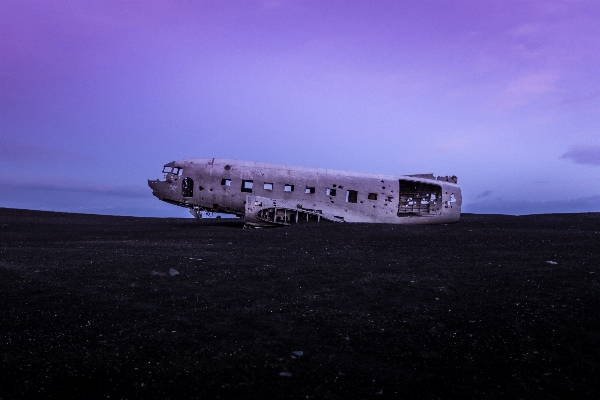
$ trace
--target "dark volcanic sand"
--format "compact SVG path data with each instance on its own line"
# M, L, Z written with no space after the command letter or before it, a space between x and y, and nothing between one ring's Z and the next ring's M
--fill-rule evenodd
M464 215L458 225L414 226L321 223L275 229L243 230L239 220L206 220L117 217L0 209L0 399L27 398L300 398L597 398L600 394L600 213L521 216ZM180 274L168 275L171 267Z

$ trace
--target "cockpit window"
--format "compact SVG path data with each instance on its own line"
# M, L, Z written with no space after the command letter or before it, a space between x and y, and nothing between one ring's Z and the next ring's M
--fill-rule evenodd
M166 174L168 174L181 175L182 169L178 167L166 166L165 165L162 172Z

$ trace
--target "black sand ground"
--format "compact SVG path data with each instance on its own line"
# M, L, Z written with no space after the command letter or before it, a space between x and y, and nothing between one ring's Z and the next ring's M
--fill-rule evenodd
M458 225L408 226L322 223L275 229L243 230L239 221L223 220L160 219L101 216L0 209L0 398L152 398L171 399L214 398L600 398L600 213L524 216L464 215ZM171 277L170 268L180 273Z

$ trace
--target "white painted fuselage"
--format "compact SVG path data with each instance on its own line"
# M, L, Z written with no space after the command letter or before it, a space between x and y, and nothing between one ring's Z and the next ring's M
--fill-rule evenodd
M458 222L460 216L462 199L460 189L456 182L456 177L435 177L431 174L392 176L245 161L209 158L174 161L163 166L164 179L147 181L156 197L166 202L188 208L197 216L202 211L228 213L243 217L247 226L278 226L311 221L408 224L428 224Z

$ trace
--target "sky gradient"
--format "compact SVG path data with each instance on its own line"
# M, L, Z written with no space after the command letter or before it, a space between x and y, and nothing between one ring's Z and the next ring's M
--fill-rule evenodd
M85 1L0 1L0 207L144 216L189 216L185 210L155 200L145 180L161 177L162 165L175 159L218 157L386 174L434 173L438 175L456 175L463 191L463 212L516 214L600 211L600 1Z

